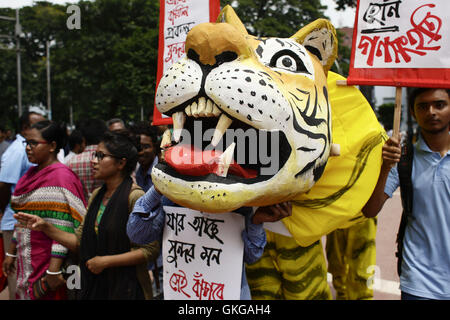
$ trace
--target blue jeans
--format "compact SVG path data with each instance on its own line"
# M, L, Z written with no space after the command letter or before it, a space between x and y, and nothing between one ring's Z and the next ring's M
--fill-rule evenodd
M401 300L433 300L428 298L412 295L410 294L402 291L401 294Z

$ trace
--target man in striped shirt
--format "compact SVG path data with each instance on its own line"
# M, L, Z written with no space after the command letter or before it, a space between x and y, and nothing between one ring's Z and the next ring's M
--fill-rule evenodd
M79 130L80 129L86 141L86 147L83 152L72 157L66 164L70 168L76 173L82 182L85 199L88 200L93 191L97 188L101 186L102 182L99 180L94 179L92 168L90 163L92 155L96 150L97 146L103 135L107 130L105 122L99 119L88 119L81 122Z

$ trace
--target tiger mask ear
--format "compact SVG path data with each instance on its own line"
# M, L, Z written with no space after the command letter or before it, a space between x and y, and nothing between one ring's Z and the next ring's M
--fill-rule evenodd
M216 21L216 23L228 23L235 27L239 32L245 36L249 34L248 33L244 25L233 9L230 5L226 5L222 10L219 15Z
M338 48L338 43L335 29L331 22L325 19L318 19L304 27L291 37L301 44L311 53L317 57L323 66L326 74L333 64L337 56Z

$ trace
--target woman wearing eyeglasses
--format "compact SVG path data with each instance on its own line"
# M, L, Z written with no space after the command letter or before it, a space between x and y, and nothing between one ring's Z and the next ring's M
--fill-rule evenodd
M33 230L39 230L44 232L50 237L66 246L71 250L78 251L80 258L81 280L81 291L80 298L92 300L101 299L151 299L151 284L147 270L147 262L156 258L159 252L159 242L156 241L147 245L138 246L131 243L126 233L127 220L136 200L144 194L143 190L133 183L130 176L136 165L138 157L138 152L132 141L125 132L107 132L99 143L91 161L95 178L104 181L103 187L95 190L89 199L88 210L82 225L74 233L66 232L57 228L39 217L20 213L15 215L16 219Z
M30 168L18 182L11 198L11 206L14 211L26 213L58 228L72 233L80 224L86 212L85 203L81 182L71 170L57 160L58 151L64 146L66 139L66 131L64 125L45 120L35 123L27 134L24 144L29 161L37 165ZM16 298L21 299L65 299L67 295L65 281L62 275L62 265L68 254L68 249L39 230L29 230L19 223L15 228L13 240L3 266L3 273L8 274L14 271L14 260L17 260L17 285Z

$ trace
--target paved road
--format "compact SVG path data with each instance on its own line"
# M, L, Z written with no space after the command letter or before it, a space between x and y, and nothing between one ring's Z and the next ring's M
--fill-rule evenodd
M380 274L382 281L380 290L374 292L374 299L384 300L387 299L400 299L399 283L399 278L397 274L397 260L395 256L396 246L396 237L401 217L402 207L401 203L400 192L396 191L392 199L388 199L383 209L379 214L378 223L376 245L377 243L377 264L380 268Z
M379 300L398 300L400 297L400 292L398 288L398 283L399 279L396 271L395 244L395 240L401 215L401 203L399 191L394 194L393 198L387 201L383 209L378 216L378 223L376 244L377 246L377 255L378 277L375 277L374 287L379 289L374 291L374 299ZM5 300L9 298L5 289L4 291L0 293L0 300ZM380 282L376 281L380 278Z

